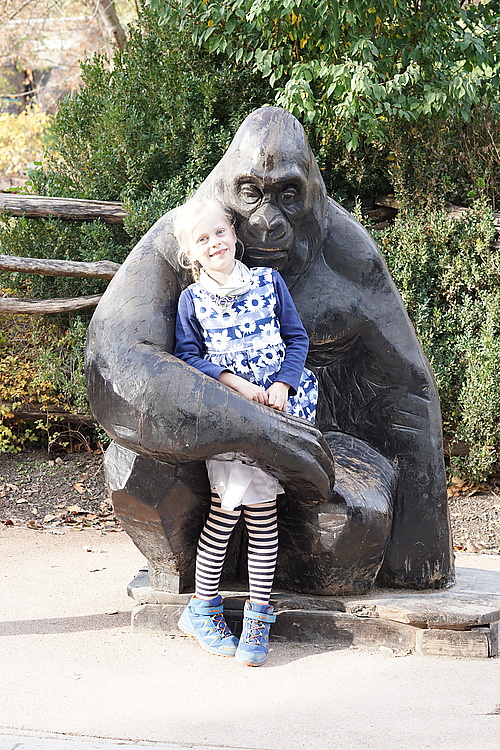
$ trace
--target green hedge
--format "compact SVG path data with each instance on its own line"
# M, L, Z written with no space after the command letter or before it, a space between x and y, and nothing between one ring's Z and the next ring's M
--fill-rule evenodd
M453 469L475 480L484 480L497 467L500 435L500 248L492 243L495 234L491 209L484 201L477 201L461 221L454 220L442 209L426 212L402 211L394 225L378 235L379 244L435 373L440 394L445 435L451 448L456 441L464 441L471 448L468 456L452 459Z

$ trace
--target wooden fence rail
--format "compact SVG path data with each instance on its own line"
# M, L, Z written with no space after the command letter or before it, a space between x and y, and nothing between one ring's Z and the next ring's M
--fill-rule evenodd
M90 221L99 220L111 224L123 224L126 214L124 207L120 202L101 201L65 198L39 196L5 193L0 193L0 211L4 211L14 216L25 216L31 218L58 218L69 221Z
M33 273L43 275L83 278L111 279L119 269L120 265L110 261L82 262L59 260L53 260L0 255L0 271L11 272ZM15 297L0 297L0 313L23 314L43 314L69 312L73 312L94 307L97 305L102 295L88 295L75 298L65 298L43 300L23 299Z
M13 272L30 273L42 275L84 278L111 279L119 269L120 264L109 261L84 262L61 260L30 258L4 255L0 255L0 272Z

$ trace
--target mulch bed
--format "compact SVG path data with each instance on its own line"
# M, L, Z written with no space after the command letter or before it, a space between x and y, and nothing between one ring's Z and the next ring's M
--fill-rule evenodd
M84 453L50 454L40 451L24 451L16 454L0 454L0 524L4 526L26 526L33 529L59 533L65 528L81 529L90 528L108 532L121 530L108 499L103 470L103 455L101 451ZM454 478L448 489L451 522L455 549L471 552L500 555L500 483L494 483L490 486L470 486Z

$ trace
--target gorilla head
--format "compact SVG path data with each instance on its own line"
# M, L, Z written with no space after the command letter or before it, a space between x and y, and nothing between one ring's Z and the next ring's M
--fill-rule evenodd
M272 266L286 275L291 283L302 274L317 253L323 242L326 224L327 206L326 188L302 127L290 113L277 107L263 107L249 115L238 130L227 152L200 189L199 194L208 194L233 210L237 232L245 247L244 261L250 266Z

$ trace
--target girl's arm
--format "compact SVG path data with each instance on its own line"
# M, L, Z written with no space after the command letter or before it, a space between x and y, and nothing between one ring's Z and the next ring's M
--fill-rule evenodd
M206 350L205 348L200 324L196 316L191 292L187 289L181 293L178 304L175 329L175 342L174 355L207 375L217 380L224 369L204 358Z
M205 348L201 328L195 313L191 292L187 289L180 294L176 322L176 342L174 352L175 356L234 390L244 397L261 404L267 404L267 399L265 390L224 368L215 364L204 358Z

